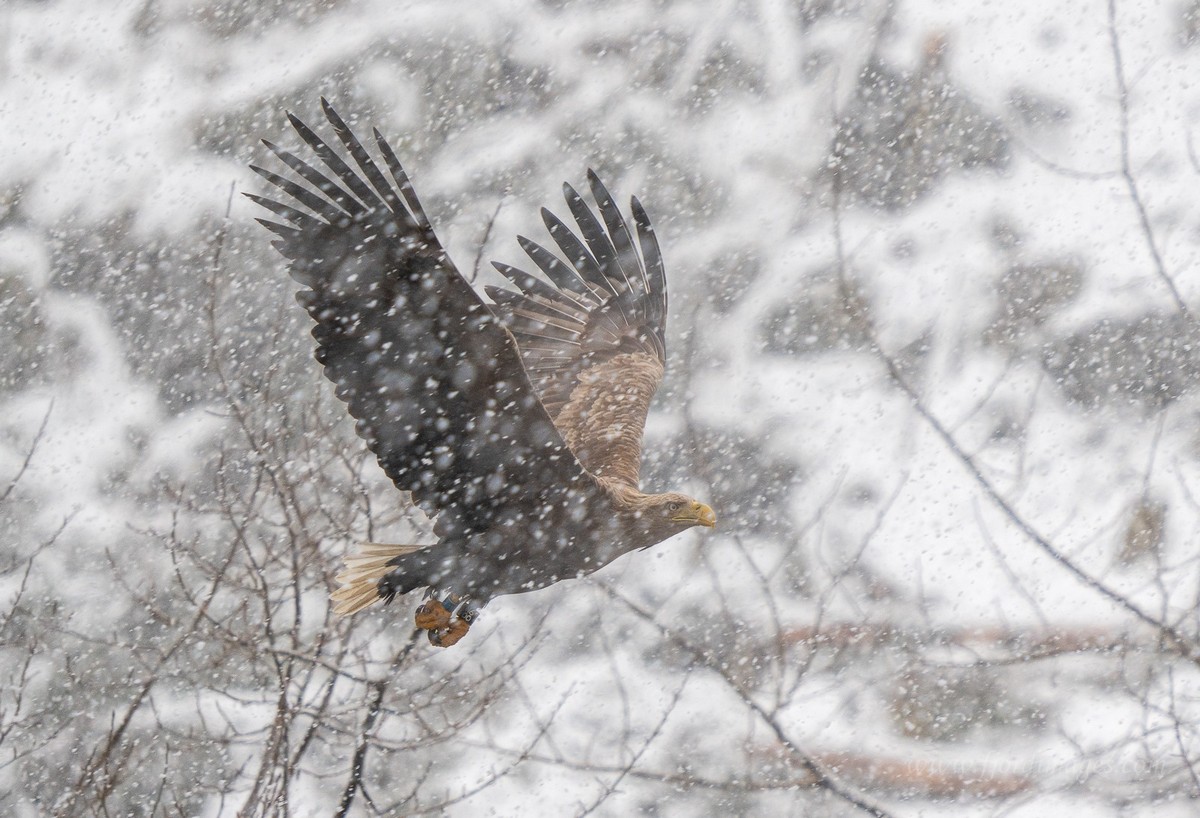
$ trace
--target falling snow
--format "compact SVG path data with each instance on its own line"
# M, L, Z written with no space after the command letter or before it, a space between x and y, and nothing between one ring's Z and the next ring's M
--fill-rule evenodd
M0 10L0 322L9 336L0 365L0 803L3 815L854 815L1189 815L1200 792L1200 583L1193 538L1200 527L1200 289L1190 274L1199 256L1200 2L937 3L872 0L611 3L178 0L12 0ZM431 542L430 521L391 489L314 363L307 319L243 192L264 192L247 164L266 164L262 137L294 149L285 110L315 121L323 95L364 135L376 126L396 147L452 260L479 287L502 282L487 262L521 260L517 235L543 236L539 212L594 167L622 203L635 193L654 219L669 275L668 371L647 426L644 484L680 488L711 503L721 524L624 557L590 577L494 601L460 644L440 653L412 640L412 599L339 621L327 601L342 556L362 541ZM393 339L373 337L376 353L394 356ZM467 364L445 378L471 381Z

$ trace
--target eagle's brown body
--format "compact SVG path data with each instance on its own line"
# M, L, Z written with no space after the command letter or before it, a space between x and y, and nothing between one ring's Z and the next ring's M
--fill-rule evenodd
M323 101L325 112L357 170L304 124L290 116L298 133L327 168L325 172L267 142L268 146L305 184L253 168L286 195L287 202L251 197L288 223L259 220L280 238L274 245L290 260L289 274L306 288L297 296L316 322L317 356L387 475L434 519L438 543L427 547L371 544L347 560L337 611L347 614L422 586L446 593L445 605L422 605L416 620L436 644L449 644L461 637L477 603L593 572L623 553L655 544L688 527L715 523L711 508L681 494L646 494L638 487L642 432L651 400L662 378L665 358L666 285L658 245L643 209L632 200L637 239L597 177L589 172L589 185L599 207L600 220L569 185L563 187L582 240L546 210L542 215L566 262L526 238L519 241L546 279L503 265L494 265L519 291L486 287L493 304L484 303L449 261L392 150L376 131L376 142L391 176L390 180L337 114ZM447 609L454 601L468 605L466 621L455 623Z

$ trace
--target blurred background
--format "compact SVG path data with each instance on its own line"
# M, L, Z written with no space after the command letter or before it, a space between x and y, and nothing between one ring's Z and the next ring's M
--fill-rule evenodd
M393 0L9 0L0 12L0 813L17 816L732 815L1192 815L1200 792L1200 563L1195 532L1200 524L1200 285L1193 274L1200 256L1200 2L937 3L930 0L850 0L397 2ZM637 194L656 223L670 278L669 371L648 426L646 484L686 489L715 507L721 525L624 558L591 578L493 602L462 644L439 652L413 636L411 599L343 621L332 618L326 600L342 555L364 539L407 541L428 525L391 490L312 361L307 318L243 191L263 192L247 163L269 164L261 137L295 148L285 110L317 124L323 94L362 135L377 126L395 146L453 260L481 284L492 280L488 259L523 264L515 234L542 239L539 206L565 213L559 186L595 168L622 204Z

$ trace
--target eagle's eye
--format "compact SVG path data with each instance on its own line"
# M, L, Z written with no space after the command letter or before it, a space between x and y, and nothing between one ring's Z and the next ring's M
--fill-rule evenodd
M681 503L677 502L670 502L668 505L668 510L673 513L678 511L681 507Z

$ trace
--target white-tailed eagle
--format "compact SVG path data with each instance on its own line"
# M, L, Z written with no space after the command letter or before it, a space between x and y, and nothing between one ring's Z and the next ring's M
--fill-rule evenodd
M316 356L386 475L433 519L437 543L425 546L370 543L348 558L334 597L337 614L350 614L422 587L430 590L415 619L434 645L454 645L466 632L481 606L496 595L520 593L591 573L628 551L649 547L689 527L715 525L713 509L682 493L644 493L639 486L641 439L649 405L664 373L667 289L659 245L644 209L632 198L633 229L594 172L587 177L599 216L569 184L563 189L578 235L546 209L541 214L562 258L522 236L519 240L541 277L499 263L493 265L516 289L486 286L486 303L447 257L399 161L378 130L373 135L384 164L378 164L325 99L323 111L345 151L336 150L294 115L288 119L320 164L263 142L291 173L287 177L252 165L277 190L277 199L249 196L280 220L261 219L302 289L297 298L315 321Z

